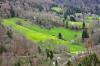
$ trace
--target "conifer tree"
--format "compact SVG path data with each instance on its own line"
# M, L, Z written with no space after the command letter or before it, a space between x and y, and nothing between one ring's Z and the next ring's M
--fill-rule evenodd
M10 31L9 29L7 32L8 37L11 39L13 38L12 33L11 29Z
M85 23L86 22L83 22L82 29L85 29L86 28Z
M85 38L89 38L88 31L87 33L87 28L85 28L84 30L83 28L82 37L83 42Z
M56 59L55 64L55 66L58 66L58 63Z
M59 32L58 37L59 39L63 39L61 32L60 34Z
M68 28L68 20L66 23L66 28Z
M50 59L52 60L54 56L53 53L53 51L50 51Z

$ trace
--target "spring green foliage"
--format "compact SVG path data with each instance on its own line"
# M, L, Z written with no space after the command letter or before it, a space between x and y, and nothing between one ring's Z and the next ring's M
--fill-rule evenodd
M48 30L43 27L38 26L33 24L32 26L31 22L26 21L25 19L15 18L11 18L9 19L4 19L4 25L14 29L16 31L20 33L28 39L33 41L40 42L44 42L50 39L51 40L52 40L50 43L50 48L53 48L54 46L54 44L58 44L58 45L61 44L69 47L71 52L75 53L79 51L85 50L85 48L81 45L75 45L71 44L71 42L70 41L77 38L74 36L77 35L80 37L81 37L81 32L79 31L75 31L68 29L63 28L61 27L57 28L55 27L50 30ZM62 40L58 39L58 33L60 33L60 31L63 35L63 39L65 40ZM22 25L20 25L16 24L17 20L21 22ZM46 46L45 44L44 48ZM53 42L54 40L54 43Z

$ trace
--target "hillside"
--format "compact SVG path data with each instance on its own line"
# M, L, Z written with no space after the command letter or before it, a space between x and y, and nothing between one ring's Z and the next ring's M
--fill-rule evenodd
M100 1L98 0L0 0L0 66L100 66L100 19Z
M100 0L55 0L53 1L57 3L55 4L61 5L62 4L66 6L67 7L72 7L77 8L82 11L87 12L95 13L96 14L100 14L100 6L99 8L100 4Z
M80 32L75 32L71 30L67 29L69 30L67 30L63 28L55 28L57 27L50 29L52 30L48 30L42 27L40 27L36 25L32 24L34 25L29 24L26 20L25 22L24 19L14 18L10 19L6 19L4 20L4 24L18 31L23 35L27 37L29 39L33 41L43 42L43 43L50 40L51 45L51 49L54 49L52 41L56 41L53 43L58 44L60 43L65 46L68 45L66 46L70 47L70 51L73 53L76 53L80 51L81 49L84 50L84 47L81 47L81 44L80 46L76 45L72 45L70 41L73 39L78 39L78 37L74 37L75 35L79 35L80 38L81 34ZM58 35L61 31L62 32L64 40L60 40L58 39ZM18 21L20 24L21 22L21 25L16 23ZM72 34L69 33L72 32ZM46 48L46 43L45 46ZM68 38L69 37L71 38ZM48 48L48 45L47 46Z
M100 14L100 6L99 8L100 1L98 0L41 0L43 1L39 0L27 0L29 1L25 0L16 0L18 1L14 0L1 0L0 7L1 16L5 17L18 16L22 17L22 15L20 15L23 10L24 11L33 12L41 11L45 11L49 12L49 10L53 7L58 5L59 7L64 8L68 8L64 10L73 10L71 11L79 10L76 12L83 12L81 11L86 12L90 12L96 14ZM5 8L6 11L4 11ZM20 12L20 14L18 13Z

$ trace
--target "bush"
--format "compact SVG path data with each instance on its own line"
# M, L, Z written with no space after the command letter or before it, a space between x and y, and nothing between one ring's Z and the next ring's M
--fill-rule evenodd
M12 31L10 30L6 32L8 33L7 34L10 39L12 39L13 35L12 37Z
M19 21L17 21L16 23L17 25L21 25L23 24Z
M60 34L59 32L58 37L59 39L63 39L61 32Z
M78 66L93 66L91 65L96 66L97 66L98 63L99 65L99 60L96 54L94 53L95 54L91 54L83 59L83 60L79 62Z
M18 62L14 65L17 66L21 66L20 62Z
M38 46L38 52L41 53L42 51L41 52L41 48L42 47Z
M73 66L71 61L70 60L67 62L67 66Z
M5 53L3 52L7 52L7 50L4 46L0 46L0 54Z
M2 25L2 19L0 17L0 25Z
M76 20L72 15L70 18L70 21L72 21L76 22Z

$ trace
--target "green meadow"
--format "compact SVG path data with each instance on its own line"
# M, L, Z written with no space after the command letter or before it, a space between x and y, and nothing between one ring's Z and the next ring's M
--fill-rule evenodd
M28 20L17 18L12 18L8 19L4 19L3 22L4 20L4 25L10 28L14 28L12 29L18 32L22 35L26 37L28 39L32 41L40 43L40 45L42 45L44 41L44 47L48 47L45 42L49 40L53 40L50 42L50 48L53 49L54 49L54 45L56 44L59 45L63 45L68 47L72 53L75 53L85 50L85 49L82 43L80 41L79 44L72 44L71 41L73 40L77 40L78 42L81 38L81 31L76 31L68 29L61 27L58 28L57 26L57 28L55 27L49 30L43 27L37 26L39 25L31 24L33 23L26 21ZM61 33L62 33L64 40L62 40L58 39L58 34ZM16 23L16 22L20 22L20 25Z
M63 12L63 9L59 7L52 7L51 10L55 12L59 13Z

